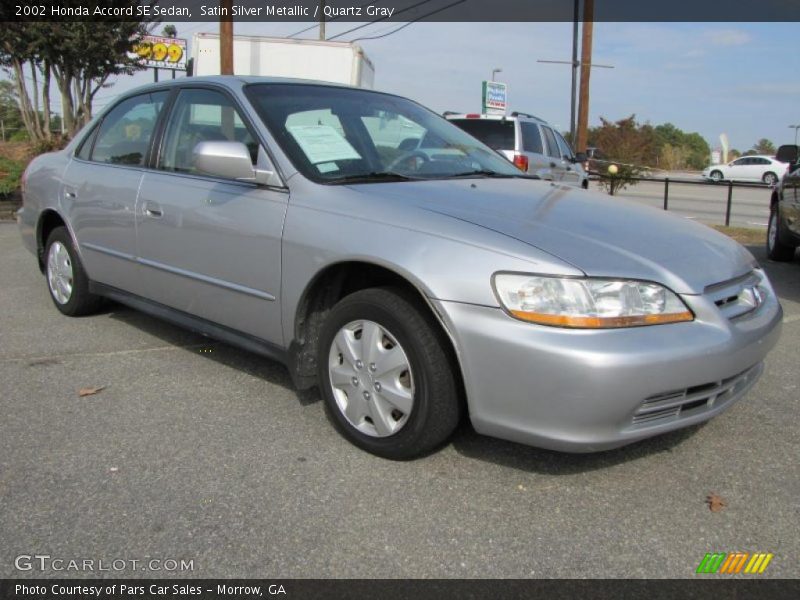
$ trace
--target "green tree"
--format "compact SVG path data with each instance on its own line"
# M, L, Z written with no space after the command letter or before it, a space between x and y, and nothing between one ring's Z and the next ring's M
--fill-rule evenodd
M177 30L174 24L168 24L163 27L162 32L162 37L168 37L173 38L177 37Z
M614 161L638 165L654 164L657 153L657 140L653 127L648 124L640 125L635 121L635 114L629 117L613 122L601 116L601 126L589 129L589 146L599 147L607 158Z
M769 139L763 138L756 143L752 149L752 154L773 155L776 153L776 147Z
M149 29L146 21L98 21L90 22L72 21L68 22L30 22L26 23L6 22L0 30L0 63L12 72L22 120L32 139L39 141L51 140L52 118L50 104L50 85L54 80L61 97L62 115L67 136L71 137L79 128L91 119L93 99L100 89L110 87L109 78L134 72L143 68L135 55L130 53L133 47ZM104 4L119 7L138 3L134 0L105 0ZM64 0L63 5L77 5L76 0Z

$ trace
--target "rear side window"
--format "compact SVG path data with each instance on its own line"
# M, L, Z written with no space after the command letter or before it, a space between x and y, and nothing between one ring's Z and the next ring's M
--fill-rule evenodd
M548 127L543 127L544 133L547 143L548 148L547 153L548 156L557 158L561 158L556 139L554 134L552 130Z
M544 153L541 135L538 124L526 122L521 122L520 124L522 135L523 151L528 152L542 154Z
M168 94L165 90L129 98L120 103L105 116L100 126L91 150L91 161L138 166L143 166L159 114ZM81 148L82 157L85 149Z
M450 120L451 122L494 150L508 150L512 151L516 148L514 122L505 120L469 119Z

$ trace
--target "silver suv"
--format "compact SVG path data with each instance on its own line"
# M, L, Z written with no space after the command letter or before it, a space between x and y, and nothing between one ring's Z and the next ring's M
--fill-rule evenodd
M567 142L559 132L546 122L532 115L513 111L510 117L499 115L467 114L445 113L446 118L490 147L503 154L523 171L541 178L586 189L588 185L588 176L582 165L584 159L577 157Z

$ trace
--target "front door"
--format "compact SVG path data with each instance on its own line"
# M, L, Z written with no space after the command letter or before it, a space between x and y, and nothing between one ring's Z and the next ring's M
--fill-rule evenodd
M144 295L157 302L279 345L283 344L280 315L281 236L288 198L288 192L250 183L205 176L195 170L191 153L198 142L210 140L241 141L250 149L254 164L267 169L268 159L252 131L226 93L214 89L190 88L179 92L169 116L155 171L150 171L144 176L137 206L138 240Z

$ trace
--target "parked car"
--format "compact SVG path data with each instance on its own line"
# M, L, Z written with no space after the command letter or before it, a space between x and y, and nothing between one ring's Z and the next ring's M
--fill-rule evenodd
M703 170L702 175L705 178L715 182L726 180L730 181L761 182L771 186L775 184L786 171L788 164L777 160L773 157L762 155L743 156L725 165L712 165Z
M67 316L90 314L105 297L285 363L298 389L318 386L333 423L353 443L380 456L403 460L426 452L446 441L465 412L479 433L559 450L586 452L607 449L708 420L738 401L762 374L764 358L778 339L783 311L766 275L745 248L711 229L651 208L542 181L524 174L490 148L422 106L398 96L331 84L252 77L197 77L153 84L128 93L111 104L63 150L34 158L24 176L24 204L17 215L24 244L36 257L55 307ZM409 124L440 145L440 152L399 149L399 136L381 136L389 124Z
M796 249L800 244L800 154L796 145L785 145L778 149L777 157L790 163L789 167L777 186L772 190L770 204L770 215L768 227L766 245L769 258L778 261L790 261L794 259Z
M502 153L522 171L536 176L540 178L583 188L588 188L588 176L584 168L585 156L577 156L563 137L555 128L539 118L524 113L514 112L508 117L500 115L446 113L446 118L490 147Z

